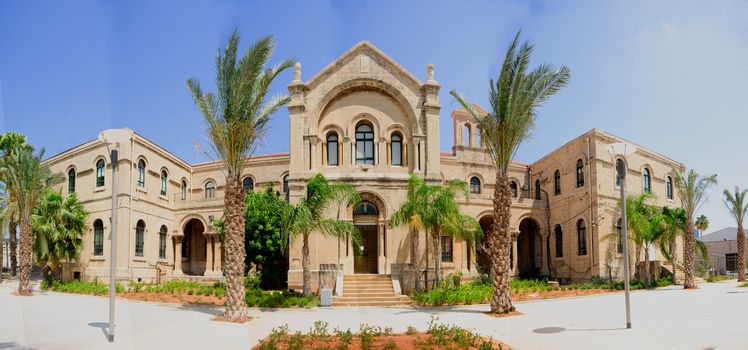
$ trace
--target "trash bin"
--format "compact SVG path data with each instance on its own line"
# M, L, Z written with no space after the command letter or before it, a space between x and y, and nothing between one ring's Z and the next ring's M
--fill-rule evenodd
M323 307L331 307L332 305L332 290L333 289L324 287L320 289L320 306Z

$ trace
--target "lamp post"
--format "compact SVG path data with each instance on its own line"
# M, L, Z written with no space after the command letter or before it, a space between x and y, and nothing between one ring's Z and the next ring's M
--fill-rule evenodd
M110 155L110 162L112 167L111 204L111 215L110 256L109 291L109 323L108 338L109 342L113 342L115 333L115 306L116 284L116 240L117 218L117 183L118 153L120 143L130 140L130 133L123 129L109 129L100 133L98 138L107 145ZM108 147L113 144L113 149Z
M623 251L624 263L624 276L626 319L626 328L631 329L630 294L630 275L629 262L628 237L627 227L626 204L626 196L625 189L627 169L626 163L617 156L625 156L636 152L636 147L632 145L624 143L614 143L609 146L609 152L614 160L617 174L620 181L621 218L621 222L623 237L623 243L624 247Z

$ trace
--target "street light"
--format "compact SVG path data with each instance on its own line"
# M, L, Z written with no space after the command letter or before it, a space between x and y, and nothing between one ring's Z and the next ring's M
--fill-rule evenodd
M625 143L614 143L609 146L608 150L615 163L617 174L620 181L621 219L624 250L623 249L624 263L624 281L625 293L626 315L626 328L631 329L630 300L630 283L629 258L628 243L625 188L627 168L626 164L617 156L624 156L632 154L636 152L637 148L633 145Z
M115 326L115 305L116 283L116 239L117 217L117 180L118 154L120 143L129 141L131 137L131 133L124 129L109 129L103 131L99 134L98 139L106 144L107 148L110 152L110 162L112 166L112 192L111 225L112 226L110 238L111 243L110 254L109 294L109 330L108 332L109 342L114 342ZM113 148L109 149L111 144Z

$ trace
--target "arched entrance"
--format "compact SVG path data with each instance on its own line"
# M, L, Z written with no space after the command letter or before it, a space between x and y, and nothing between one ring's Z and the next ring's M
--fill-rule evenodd
M520 222L519 229L520 232L517 238L517 269L521 278L537 278L540 276L542 247L538 224L534 219L526 218Z
M206 270L207 252L207 242L204 235L205 228L202 222L198 219L191 219L185 224L183 232L184 236L181 246L181 264L184 274L191 275L204 275Z
M361 240L360 253L354 257L354 273L378 273L378 259L380 250L378 246L379 211L378 207L370 201L364 200L355 207L353 211L353 221L361 236Z

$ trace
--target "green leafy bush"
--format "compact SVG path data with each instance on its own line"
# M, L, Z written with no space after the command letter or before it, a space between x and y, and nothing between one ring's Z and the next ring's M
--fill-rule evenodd
M313 295L306 297L300 293L288 291L263 291L259 289L247 289L245 292L245 302L247 306L269 308L309 308L318 306L319 302L316 296Z
M707 282L712 283L721 281L726 280L736 279L738 277L734 276L718 275L717 275L715 276L711 276L707 278L706 279Z
M62 282L55 280L51 283L42 280L41 288L45 290L51 290L59 292L95 295L105 295L109 292L108 284L100 283L96 277L93 281L87 281L73 280L66 282ZM115 290L119 293L124 292L124 287L119 283L115 283Z

